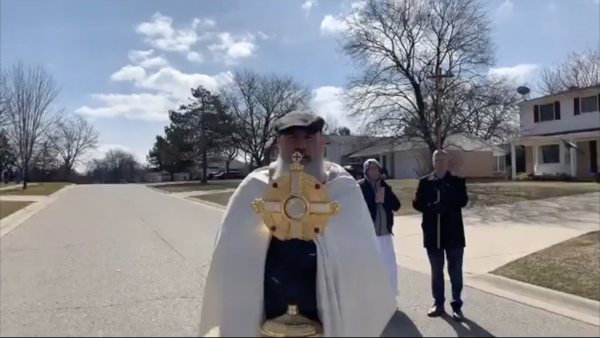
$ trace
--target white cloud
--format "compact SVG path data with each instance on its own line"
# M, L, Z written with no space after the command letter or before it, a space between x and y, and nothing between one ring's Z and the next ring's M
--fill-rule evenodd
M176 103L172 101L169 97L163 94L139 93L141 94L92 94L90 98L100 103L100 107L93 108L85 106L79 108L74 112L94 118L103 118L120 116L124 116L130 119L135 119L157 121L168 121L168 115L167 111L176 107Z
M201 62L204 60L203 56L199 53L195 51L189 51L186 56L187 60L194 62Z
M235 65L242 59L252 56L257 48L255 43L256 37L252 34L233 35L227 32L205 31L201 37L195 31L200 28L209 29L216 25L215 20L194 18L189 25L182 28L174 28L173 19L157 12L149 22L140 23L135 29L154 47L148 50L129 50L128 55L129 63L110 75L112 82L130 82L135 90L140 92L128 94L121 93L95 94L90 95L91 104L80 107L76 112L94 118L124 116L131 119L167 121L168 110L176 107L191 96L190 90L200 85L212 91L231 81L232 72L223 72L213 75L194 73L185 73L177 69L162 55L157 55L155 51L160 50L181 53L191 62L202 62L206 57L194 45L199 41L217 39L214 43L206 47L216 60ZM265 32L257 32L258 36L264 40L270 38Z
M169 63L164 56L153 56L155 50L151 49L146 51L140 50L132 50L128 52L128 57L131 62L140 66L143 68L148 68L161 67L169 65Z
M194 29L202 22L196 18L189 27L178 29L173 28L173 19L160 13L154 14L149 22L143 22L136 27L136 31L141 34L147 37L146 41L152 45L154 48L169 51L187 52L200 38Z
M540 68L540 65L536 64L519 64L512 67L507 67L493 68L489 70L489 75L493 76L497 76L506 77L515 81L519 83L524 84L530 80Z
M313 90L313 97L310 103L311 107L315 110L315 112L322 116L326 116L331 115L336 116L336 118L340 118L344 116L344 106L342 100L342 96L344 89L340 87L330 86L324 86Z
M311 9L317 5L317 1L313 0L307 0L302 4L301 8L305 11L307 15L310 14Z
M147 74L145 69L139 66L126 65L114 73L110 77L112 81L141 81L146 78Z
M512 15L514 11L514 5L511 0L505 0L496 10L496 18L500 20L502 20L506 19Z
M209 50L215 53L215 59L222 60L227 64L236 64L240 59L249 57L253 55L257 48L256 44L254 43L255 39L254 35L250 34L235 36L228 32L218 33L218 38L219 42L208 46Z
M270 39L270 36L261 31L258 31L257 35L263 40L267 40Z
M115 94L94 94L90 97L101 105L95 108L84 106L75 111L78 113L97 118L123 116L131 119L168 121L168 110L175 108L182 102L191 96L190 89L199 86L214 90L230 81L232 74L228 72L220 73L213 76L202 74L189 74L170 67L163 68L153 73L149 73L140 67L128 65L111 75L111 81L130 81L138 88L152 91L155 93Z
M344 31L348 28L345 22L340 17L331 15L326 15L322 21L320 27L321 32L324 34L336 34Z

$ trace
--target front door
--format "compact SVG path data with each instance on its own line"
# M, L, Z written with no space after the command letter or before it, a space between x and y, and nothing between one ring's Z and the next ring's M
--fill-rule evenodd
M591 173L598 173L598 152L597 141L593 140L589 142L590 162L590 169Z

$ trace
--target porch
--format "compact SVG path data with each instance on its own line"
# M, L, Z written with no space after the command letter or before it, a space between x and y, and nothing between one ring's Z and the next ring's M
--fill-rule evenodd
M526 173L535 175L536 176L565 174L578 179L588 179L593 178L595 174L599 172L600 162L600 130L577 133L539 136L526 136L516 139L511 142L511 163L516 164L516 146L524 146L525 154L525 163ZM517 166L512 164L512 178L516 180L517 172Z

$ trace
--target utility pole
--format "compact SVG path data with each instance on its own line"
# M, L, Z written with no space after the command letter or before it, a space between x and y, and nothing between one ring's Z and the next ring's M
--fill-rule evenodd
M436 66L436 75L429 77L435 79L435 86L436 92L434 112L435 128L436 140L436 144L438 152L442 150L441 124L442 120L442 113L441 97L443 93L442 83L442 79L447 78L451 78L453 75L450 73L442 74L440 66ZM437 215L437 248L440 249L441 247L441 215L439 212ZM441 202L441 192L438 186L437 193L437 199L438 203Z
M442 150L441 124L442 120L442 111L441 98L443 94L443 87L442 80L446 78L450 78L454 76L454 75L450 73L442 74L440 65L436 69L436 74L429 77L435 80L435 85L436 93L434 111L435 128L436 140L436 145L438 150Z

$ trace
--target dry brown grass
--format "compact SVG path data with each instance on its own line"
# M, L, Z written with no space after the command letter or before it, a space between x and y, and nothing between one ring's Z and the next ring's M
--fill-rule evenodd
M32 203L34 202L14 201L0 201L0 219L2 219L26 207Z
M239 185L240 181L210 181L206 183L193 182L191 183L172 184L158 185L152 186L153 188L162 190L169 193L185 192L192 191L220 190L235 188Z
M7 190L1 190L0 195L9 195L32 196L48 196L67 186L73 184L69 182L47 182L45 183L39 183L35 185L30 185L25 191L21 187Z
M512 262L492 272L494 274L543 287L595 300L600 301L600 232L594 231L558 244Z
M532 200L572 195L600 191L600 185L596 183L564 182L543 182L535 181L531 182L513 181L502 181L500 182L468 182L467 187L469 198L469 203L468 207L481 206L488 206L509 203L514 203L527 200ZM389 180L387 181L401 201L402 206L398 214L403 215L419 213L412 208L412 202L419 181L410 179L411 180Z
M222 192L224 193L204 194L206 195L193 196L193 198L210 202L215 203L226 206L227 205L229 200L233 193L234 192Z
M467 183L467 188L469 196L469 203L468 207L481 206L487 206L508 203L513 203L523 201L563 196L600 191L600 186L596 183L547 182L525 182L501 181L503 182ZM415 195L418 181L413 179L407 180L389 180L387 181L401 201L402 206L397 215L407 215L419 213L412 208L412 201ZM226 205L232 192L194 196L194 198L205 200L224 205Z

